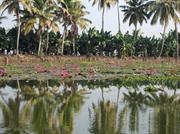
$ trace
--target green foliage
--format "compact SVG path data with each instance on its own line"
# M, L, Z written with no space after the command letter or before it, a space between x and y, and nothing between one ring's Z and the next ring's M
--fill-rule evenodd
M124 6L120 6L124 9L122 10L124 13L124 17L123 22L127 22L125 21L129 20L129 25L133 24L135 27L136 29L137 27L138 22L141 26L142 25L143 21L147 22L147 20L149 17L149 16L146 10L147 6L146 0L131 0L127 2L127 7L126 5Z
M76 50L82 55L98 55L111 56L126 57L130 56L153 57L157 57L160 51L162 40L161 38L156 38L155 36L151 37L146 37L142 35L138 35L138 37L134 43L134 36L128 33L128 32L123 35L122 33L118 33L115 35L113 35L109 32L104 32L97 30L94 28L90 28L89 30L84 32L76 37ZM0 49L1 47L0 53L3 53L5 49L9 51L16 49L16 39L17 29L16 27L7 31L3 28L0 28ZM28 34L25 35L21 32L20 43L20 53L26 53L31 54L36 52L38 47L38 40L36 34L36 32L31 30ZM48 33L49 35L49 40L48 55L56 55L60 54L61 45L62 41L62 36L59 32L55 33L52 31ZM165 47L164 45L163 56L170 56L172 57L176 55L176 40L174 31L170 31L166 36ZM72 54L72 40L70 32L65 39L64 43L65 47L64 50L64 54ZM42 34L43 39L42 44L43 53L45 53L45 48L47 32ZM180 43L180 37L179 40Z
M165 29L171 18L175 23L179 24L179 16L180 6L177 0L161 0L157 1L139 0L132 0L126 1L126 5L120 7L124 13L124 22L129 21L129 25L133 24L135 28L132 35L128 32L124 34L120 33L113 35L108 31L104 31L104 10L118 3L118 0L92 0L92 6L98 4L99 9L102 9L102 30L100 31L93 28L87 29L91 21L85 17L90 14L89 13L81 1L77 0L60 0L55 2L54 0L31 0L33 1L25 0L3 0L0 5L0 9L2 13L6 10L10 13L16 14L17 27L12 28L8 31L3 28L0 28L0 53L4 53L5 48L8 52L19 48L21 54L27 53L32 54L39 53L37 54L57 55L61 54L70 55L79 53L82 55L92 55L109 56L126 57L130 56L157 57L160 52L164 56L178 56L178 47L177 39L180 43L180 36L177 36L173 30L166 34L165 33ZM143 22L147 22L151 15L152 17L151 24L157 23L158 21L165 26L162 39L154 37L143 37L137 27L139 23L141 26ZM6 17L0 16L0 23ZM78 34L78 29L84 30L81 34ZM16 37L20 34L20 40ZM174 31L178 31L176 27ZM64 30L60 33L62 28ZM19 32L21 27L21 33Z

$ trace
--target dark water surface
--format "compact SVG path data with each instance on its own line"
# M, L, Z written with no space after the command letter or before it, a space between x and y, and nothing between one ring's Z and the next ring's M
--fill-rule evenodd
M46 80L42 81L38 80L25 80L21 81L17 80L11 81L0 80L0 134L180 134L180 80L176 79L175 80L169 79L162 80L158 79L141 79L119 78L121 79L105 80L94 80L88 81L84 80L76 81L70 81Z

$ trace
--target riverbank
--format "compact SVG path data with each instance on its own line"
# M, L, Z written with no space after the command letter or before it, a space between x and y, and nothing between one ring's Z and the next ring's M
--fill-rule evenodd
M123 76L132 76L136 75L149 76L180 76L180 60L176 61L175 59L171 58L156 59L152 58L128 58L122 59L106 57L83 57L61 56L51 56L41 57L25 55L20 55L18 56L0 56L0 68L5 70L6 74L0 77L0 79L58 79L63 79L68 78L81 80L82 79L102 79L118 77Z

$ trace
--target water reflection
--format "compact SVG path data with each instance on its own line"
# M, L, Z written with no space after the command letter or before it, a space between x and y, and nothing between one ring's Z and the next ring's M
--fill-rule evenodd
M129 128L132 132L137 131L138 133L139 127L139 111L145 111L145 106L147 103L147 97L144 93L143 95L142 93L135 90L136 91L131 92L130 90L127 94L125 92L124 95L123 101L125 102L125 105L120 116L123 118L124 111L129 112Z
M116 119L117 109L117 105L114 103L109 102L111 101L100 101L98 104L98 105L93 104L93 117L90 118L90 125L89 132L92 134L114 134L118 133L116 131Z
M166 134L172 133L173 134L180 134L180 90L180 80L167 79L163 80L159 79L141 79L123 78L125 79L103 80L93 80L89 81L83 80L76 81L40 80L28 80L18 81L20 80L10 81L0 80L0 133L9 134L56 134L114 134L127 134L132 133L137 134L141 133ZM83 126L84 130L81 130L81 126Z
M180 99L179 95L174 94L172 95L168 95L168 93L164 92L158 95L154 93L152 94L151 95L149 102L150 106L154 108L153 113L154 111L154 124L153 128L154 128L152 132L155 133L174 133L172 134L180 133L179 125L180 121L180 114L179 116L180 108Z
M18 84L20 91L16 90L16 98L6 98L2 93L1 97L0 106L2 111L3 121L2 125L5 129L4 133L29 133L33 131L38 134L43 134L47 133L51 134L71 134L73 129L73 125L74 113L79 111L81 106L85 102L83 101L84 97L82 95L84 91L78 90L76 86L72 82L64 83L64 87L60 93L59 88L60 87L56 87L56 84L49 87L49 81L32 81L32 83L28 81L17 81L17 84L11 84L12 88L16 88Z

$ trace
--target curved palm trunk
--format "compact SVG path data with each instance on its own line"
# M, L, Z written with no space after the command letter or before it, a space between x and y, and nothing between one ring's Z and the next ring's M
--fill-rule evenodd
M101 29L103 33L104 31L104 19L105 7L103 7L102 16L102 29Z
M161 50L159 55L159 59L161 57L164 47L165 41L165 37L166 27L166 23L164 26L163 37L162 35L163 40Z
M177 22L176 21L174 22L175 26L176 37L177 49L177 60L179 57L179 48L178 35Z
M120 23L120 18L119 5L119 0L117 0L117 4L116 2L117 7L118 19L118 32L120 33L121 32Z
M20 24L21 26L20 22L20 18L19 11L18 9L16 16L17 14L17 24L18 30L17 37L16 50L16 54L19 55L19 46L20 32Z

